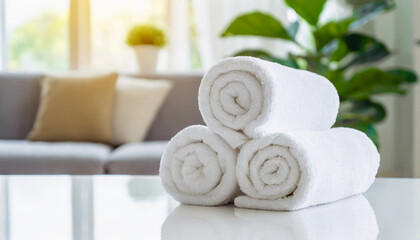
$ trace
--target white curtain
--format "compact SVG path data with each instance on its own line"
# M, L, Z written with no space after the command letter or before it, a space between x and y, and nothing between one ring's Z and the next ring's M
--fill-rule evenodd
M168 24L169 34L168 53L167 58L168 66L168 70L177 71L182 71L190 69L190 38L190 20L189 5L189 0L168 0Z
M291 25L287 18L287 9L283 1L279 0L193 0L194 15L198 40L198 45L204 70L207 69L220 59L231 55L243 49L262 49L267 51L278 57L283 57L287 54L288 50L293 47L290 43L277 39L272 39L257 37L244 37L246 36L223 38L220 35L232 20L239 15L249 12L258 11L269 13L278 19L286 26Z

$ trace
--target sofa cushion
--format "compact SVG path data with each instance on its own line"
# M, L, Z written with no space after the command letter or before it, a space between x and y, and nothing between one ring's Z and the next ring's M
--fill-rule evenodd
M118 76L115 72L110 74L64 74L45 77L42 81L41 99L35 122L31 131L28 136L28 140L43 141L80 141L101 142L110 143L112 136L112 129L111 125L116 81Z
M40 81L44 76L41 74L13 73L0 73L0 139L25 139L33 124L37 111L40 95Z
M143 140L148 132L154 119L171 88L171 82L164 80L150 80L125 77L119 77L117 83L114 102L113 123L113 144L118 145L131 142L139 142Z
M198 90L203 75L199 73L181 74L177 73L165 74L153 73L155 74L150 74L130 75L134 77L149 79L163 79L171 81L172 85L173 86L156 117L150 129L146 138L146 141L156 141L169 140L178 132L187 126L199 124L204 124L198 106Z
M103 164L110 152L110 147L101 144L76 142L62 142L58 143L46 142L32 142L24 140L0 140L0 174L103 174Z
M112 174L121 174L144 175L157 175L159 171L160 160L168 142L166 141L150 141L152 142L132 143L126 144L121 146L113 151L110 156L105 166L106 172Z

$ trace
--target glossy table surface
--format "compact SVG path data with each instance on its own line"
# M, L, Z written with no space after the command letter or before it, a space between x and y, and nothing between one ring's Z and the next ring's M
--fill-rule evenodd
M353 197L333 203L293 212L275 212L250 210L235 208L231 205L219 207L197 207L180 205L163 191L158 177L128 176L2 176L0 180L0 240L41 239L73 239L77 240L94 239L239 239L376 239L384 240L405 239L420 239L420 179L407 179L387 178L377 179L373 186L362 196Z

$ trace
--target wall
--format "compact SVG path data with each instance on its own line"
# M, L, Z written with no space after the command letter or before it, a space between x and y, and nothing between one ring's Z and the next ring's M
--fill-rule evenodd
M413 162L412 171L414 177L420 177L420 148L417 146L420 146L420 126L417 124L420 120L420 84L418 84L414 87L413 96L413 130ZM416 23L420 22L420 17L418 13L420 10L420 1L417 0L413 1L411 12L407 10L408 13L412 15L412 21L413 38L411 44L415 45L414 46L413 55L413 65L419 74L420 70L420 27Z
M378 126L380 137L381 147L380 151L381 155L381 164L379 176L413 177L413 171L413 98L412 89L409 89L409 93L405 96L382 96L377 99L385 104L388 111L388 116L386 120ZM380 63L380 67L398 67L413 68L413 37L412 10L412 0L399 0L397 3L397 8L391 12L381 16L364 28L364 32L374 33L376 37L385 43L389 48L392 54L384 61Z

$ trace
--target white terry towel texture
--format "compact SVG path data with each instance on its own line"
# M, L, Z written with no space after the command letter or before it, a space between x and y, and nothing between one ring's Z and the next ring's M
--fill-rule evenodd
M269 133L296 130L327 130L335 123L339 105L339 98L335 87L324 77L308 71L294 69L278 64L251 57L236 57L223 59L212 67L204 76L199 89L199 107L204 120L209 128L227 141L233 149L244 144L250 138L259 138Z
M171 139L161 159L160 174L164 188L168 193L181 203L193 205L212 206L225 204L232 201L235 196L237 196L239 189L235 172L237 156L236 152L219 136L211 132L206 126L195 125L186 128L181 131Z
M251 140L242 147L238 157L237 172L238 181L241 189L247 196L237 197L234 202L236 207L272 210L294 210L325 203L331 202L366 191L374 181L379 165L380 156L371 140L362 132L348 128L335 128L325 131L298 131L290 133L273 134L259 139Z
M375 214L367 199L361 195L357 195L334 203L308 208L298 211L286 212L258 211L236 208L234 212L236 217L243 220L242 226L241 230L237 231L237 239L247 240L248 239L264 239L268 240L287 239L312 240L353 240L358 239L371 240L375 240L379 232Z

